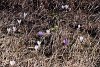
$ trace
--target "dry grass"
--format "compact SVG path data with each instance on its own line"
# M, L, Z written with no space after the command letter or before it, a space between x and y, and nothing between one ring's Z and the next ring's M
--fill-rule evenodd
M68 1L64 0L54 0L53 2L49 0L4 0L0 1L0 67L100 67L100 15L99 17L100 13L99 14L100 9L98 7L100 7L98 0L92 1L86 0L88 1L83 0L78 2L73 0ZM40 31L44 31L44 32L48 29L52 30L51 29L53 28L55 29L50 32L52 33L49 35L44 35L42 38L38 37L37 32ZM43 41L40 48L39 48L37 52L34 48L36 40L41 40ZM14 25L17 29L17 31L15 32L11 31L10 33L7 32L7 28L12 28ZM66 13L66 10L61 9L61 5L63 4L65 4L69 5L69 6ZM66 38L69 40L68 45L63 45L62 43L65 37ZM10 63L11 60L13 60L17 63L13 66L11 66ZM80 36L82 36L84 37L83 42L80 42ZM17 21L19 19L21 19L22 20L20 26ZM27 13L27 17L23 17L24 12L25 13ZM80 29L77 27L80 23L81 27ZM66 1L66 3L63 3L63 1ZM69 9L70 7L71 9L70 11ZM59 26L57 27L55 28L55 26Z

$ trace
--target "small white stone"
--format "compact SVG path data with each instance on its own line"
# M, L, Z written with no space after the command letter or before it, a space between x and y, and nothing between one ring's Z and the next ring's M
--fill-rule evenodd
M13 26L13 31L14 33L17 29L17 28Z
M80 42L82 42L84 38L83 36L80 36L79 40L80 38Z
M69 8L69 5L65 5L64 8L67 9Z
M34 47L36 51L39 49L39 45L35 45L35 47Z
M10 33L11 32L11 28L7 28L7 32Z
M37 41L37 43L40 47L41 44L41 41Z
M11 61L10 62L11 67L12 66L15 65L16 62L13 60Z
M28 14L24 12L24 19L27 15Z
M47 32L45 33L50 34L50 29L45 31Z
M17 20L17 21L20 25L21 21L21 20Z

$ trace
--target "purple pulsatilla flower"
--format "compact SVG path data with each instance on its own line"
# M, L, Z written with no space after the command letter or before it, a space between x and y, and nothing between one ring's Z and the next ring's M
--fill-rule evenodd
M44 32L40 31L38 32L38 36L43 36L44 34Z
M65 38L63 41L64 46L65 45L68 45L68 40Z

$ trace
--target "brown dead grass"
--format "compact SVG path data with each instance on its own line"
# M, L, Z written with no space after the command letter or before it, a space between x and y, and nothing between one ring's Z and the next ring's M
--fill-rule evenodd
M46 1L43 1L44 3L42 4L42 0L38 2L40 2L40 3L30 3L29 5L27 1L31 1L29 0L23 0L19 1L15 0L8 0L9 2L8 6L11 6L9 10L6 8L5 8L2 10L0 10L0 67L12 67L10 64L9 62L12 60L15 60L16 62L16 63L13 67L94 67L99 67L100 63L100 20L98 17L99 12L95 14L91 12L85 11L82 9L77 9L82 7L80 7L74 6L74 1L71 0L71 3L69 0L68 3L72 10L67 12L65 11L60 11L56 12L55 10L49 9L50 7L46 4L50 3ZM44 30L49 29L55 26L56 24L58 27L55 31L51 31L51 38L44 41L49 41L51 42L42 44L42 47L37 51L35 51L34 46L34 41L38 40L37 32L40 30L46 31ZM9 27L13 27L11 26L16 26L17 28L17 32L8 34L7 33L6 29ZM22 7L21 11L18 11L21 9L16 9L16 7L13 11L13 6L12 8L11 4L13 5L17 3L20 4ZM62 45L62 42L64 38L67 38L69 40L69 44L67 45ZM84 41L81 43L79 40L79 36L83 36L84 37ZM23 12L27 12L28 14L24 20L23 16ZM18 26L17 19L21 19L22 21L21 25L19 25ZM82 26L81 30L76 28L78 24L81 24ZM55 4L59 4L62 2L60 1L54 1ZM96 31L96 35L90 33L94 33L94 30L98 30ZM44 36L44 38L45 38L49 36ZM52 53L50 53L48 57L48 54L50 52ZM82 2L79 3L83 3L83 0ZM40 5L41 2L41 8ZM93 1L89 2L90 3ZM52 22L50 23L47 22ZM88 31L93 31L91 32ZM91 18L92 16L92 20Z

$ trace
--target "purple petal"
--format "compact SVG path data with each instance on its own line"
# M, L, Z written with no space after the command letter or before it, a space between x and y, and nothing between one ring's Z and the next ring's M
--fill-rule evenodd
M44 32L40 31L38 32L38 36L43 36L44 34Z
M64 45L68 45L68 40L66 39L63 40Z

